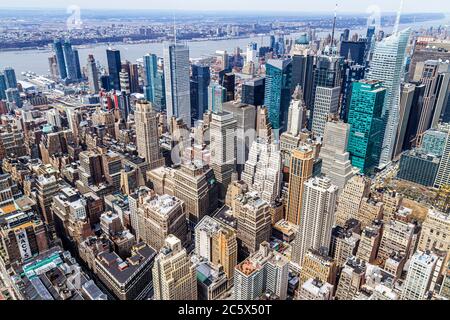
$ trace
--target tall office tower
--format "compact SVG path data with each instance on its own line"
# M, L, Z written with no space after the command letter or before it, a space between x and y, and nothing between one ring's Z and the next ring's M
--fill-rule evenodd
M319 250L309 249L305 255L302 268L301 269L299 281L299 286L301 286L305 283L310 279L317 279L323 282L328 283L334 286L336 284L338 267L335 260L329 256L327 248L319 248Z
M275 130L275 139L278 140L281 133L286 130L287 124L290 99L292 75L292 59L277 60L271 59L266 64L266 72L265 105L269 112L269 119L273 129Z
M446 62L442 62L434 60L429 60L423 63L423 69L420 82L425 85L425 93L417 131L417 135L420 136L431 127L436 128L441 118L442 112L449 98L448 94L449 90L450 70L450 64Z
M5 92L7 88L6 78L4 74L2 73L0 73L0 100L6 100L6 94Z
M381 82L377 81L370 81L362 80L353 84L352 95L349 113L350 135L347 149L351 156L352 165L358 168L364 174L371 172L379 164L382 153L382 149L384 133L383 116L383 104L385 100L386 90Z
M207 110L212 112L215 113L221 113L223 108L223 104L226 100L226 89L220 85L216 83L213 83L207 87ZM203 114L201 114L200 118L202 118Z
M77 49L73 49L74 62L75 66L77 80L82 80L83 76L82 74L80 62L78 50Z
M93 55L89 55L88 57L87 64L87 71L88 75L89 87L92 93L98 93L100 89L99 86L99 78L97 66L95 59Z
M224 51L216 51L216 54L218 59L221 63L221 70L224 71L228 71L230 70L229 61L229 56L227 51L226 50Z
M428 45L428 43L421 47L419 43L418 44L416 40L415 48L410 62L409 69L409 81L416 82L420 81L422 74L423 62L430 60L441 60L443 61L450 60L450 52L444 48L443 49L444 45L438 44Z
M310 115L308 127L311 131L314 117L316 100L324 108L320 112L327 112L327 106L335 108L335 105L330 103L336 103L334 95L338 93L336 88L341 87L341 82L343 58L338 56L321 55L317 57L316 66L313 78L312 99L310 107ZM322 99L316 99L317 91L319 87L322 88L320 91ZM316 117L319 121L324 116L320 116ZM320 101L325 98L325 101ZM316 120L319 124L321 122ZM327 113L325 117L326 120Z
M372 59L373 49L375 45L375 26L369 26L367 30L366 37L367 40L366 45L367 43L365 54L365 63L363 64L367 65Z
M254 192L238 196L234 201L238 220L237 229L237 234L238 242L243 253L243 256L246 256L257 251L261 243L265 241L270 241L271 229L271 219L270 208L267 202L263 201L258 195L258 194Z
M346 60L344 64L343 76L341 92L341 100L340 115L339 113L340 119L347 123L351 97L353 84L355 82L364 79L366 70L366 66L355 64L355 62L351 60Z
M56 40L55 38L53 45L57 62L59 73L60 79L65 80L67 77L66 63L65 60L64 55L63 44L62 40Z
M330 179L326 178L311 178L311 179L304 183L304 187L302 203L302 209L298 232L293 247L292 260L302 267L305 255L309 249L313 249L317 250L322 247L329 249L332 228L334 221L334 216L336 208L337 194L338 188L332 184Z
M122 69L120 51L116 49L112 49L110 48L106 51L107 55L108 73L109 73L110 83L112 89L119 91L121 90L120 83L120 75L119 75Z
M236 100L235 99L236 81L236 77L234 73L230 72L223 75L223 79L221 84L226 90L226 100L227 102Z
M416 84L412 84L414 91L412 94L411 101L410 115L407 121L405 136L403 143L403 151L412 149L418 145L419 139L417 133L420 117L421 111L423 107L424 98L425 94L425 85L418 83Z
M320 158L322 158L322 166L321 173L327 176L331 180L334 185L338 186L340 192L342 192L347 183L355 173L350 160L350 155L347 151L348 140L350 131L350 125L343 122L336 122L327 122L325 127L323 143L320 152Z
M17 88L17 80L16 76L15 71L12 67L8 67L4 69L4 74L6 82L7 88L13 88L13 89Z
M442 130L446 131L447 135L447 137L445 143L444 151L442 156L435 183L435 187L439 188L448 185L450 185L450 125L446 125L442 127Z
M401 90L400 100L399 115L399 121L398 132L396 138L396 143L394 153L394 158L398 158L404 150L404 144L406 136L406 132L411 114L415 91L416 85L409 83L402 83Z
M302 89L305 103L308 108L312 106L312 90L314 70L314 56L308 48L304 48L301 46L296 45L293 50L292 55L292 87L294 88L299 85Z
M210 84L211 75L210 74L210 69L208 65L194 64L192 66L191 89L192 93L191 100L192 118L198 120L202 119L203 115L208 109L208 88Z
M141 91L139 81L139 68L138 64L134 63L131 63L130 66L129 77L130 75L130 89L131 93L141 93Z
M370 193L370 180L362 175L356 175L349 180L339 198L338 205L336 213L336 224L341 227L345 227L348 220L355 218L361 206L363 199L368 197Z
M141 100L136 103L135 117L135 121L137 141L137 149L140 156L145 159L149 166L149 170L157 168L164 165L164 159L161 154L159 144L158 121L158 116L153 109L152 104L144 100Z
M280 196L281 190L281 176L282 164L281 155L278 144L270 143L263 139L259 138L252 143L249 154L249 158L245 165L242 175L242 179L248 186L250 191L258 192L262 199L269 204L275 201Z
M154 107L156 111L161 111L165 110L166 106L165 87L165 81L164 72L163 68L159 66L159 61L158 57L154 54L148 54L143 57L144 63L144 93L146 100L152 102Z
M363 285L364 285L366 272L367 269L365 261L359 260L352 256L346 263L341 273L339 282L337 287L336 296L336 300L352 300L358 293Z
M430 209L424 222L423 221L418 248L421 251L425 251L430 250L436 253L444 253L446 257L444 261L443 265L447 265L450 258L450 254L447 253L450 251L450 214L443 213L435 209Z
M298 149L294 150L291 155L289 175L289 185L287 209L286 220L294 224L299 225L301 222L303 214L302 209L304 183L312 177L314 162L314 152L312 148L308 146L303 146Z
M122 67L121 72L119 72L119 77L121 92L124 92L125 94L129 94L131 93L130 76L128 71L126 70L130 68L123 68Z
M307 108L305 104L304 97L304 93L300 85L297 85L292 96L292 99L289 107L288 118L287 133L293 136L298 136L305 127L306 123L306 116Z
M339 101L340 97L341 89L340 87L329 88L317 86L315 93L314 109L312 118L312 132L317 136L323 137L324 132L326 123L329 117L338 115L339 107Z
M306 127L307 119L307 108L303 98L303 92L300 86L298 85L295 90L293 95L289 109L288 118L288 124L287 131L281 134L280 141L280 149L282 154L283 168L283 173L288 173L289 171L291 154L292 150L293 150L299 147L301 142L301 136L302 130Z
M236 266L234 281L234 299L239 300L259 300L266 292L274 295L281 300L285 300L287 296L289 273L289 262L287 258L271 249L269 243L265 242L259 246L259 250L254 253L243 262Z
M23 102L20 96L20 93L18 89L16 88L10 88L5 91L6 97L9 107L10 110L14 110L16 108L20 108L23 106Z
M184 203L175 197L167 195L156 196L150 195L141 199L144 203L140 203L137 213L138 219L138 233L140 238L147 244L154 249L158 251L164 246L166 238L170 235L177 237L184 245L187 240L187 226L186 215L184 211Z
M195 253L199 256L204 258L215 265L222 265L224 271L227 276L227 280L231 282L234 277L234 269L237 264L238 250L236 231L228 225L209 216L205 216L195 228Z
M77 70L76 66L75 55L71 44L69 40L65 40L63 44L62 43L63 49L64 59L65 61L67 73L67 79L70 81L77 81Z
M248 44L246 54L246 64L253 63L256 65L258 64L257 55L258 51L257 50L257 43L251 42L253 43Z
M228 186L231 183L233 174L236 170L236 151L237 153L236 138L237 123L232 113L222 111L222 107L221 106L212 113L210 127L210 167L212 168L215 177L220 186L219 199L224 200L227 192Z
M354 41L349 41L347 40L342 42L340 46L340 56L344 57L345 59L352 60L357 64L362 66L365 65L365 53L367 44L365 38L364 40Z
M256 112L256 108L254 105L250 105L242 103L231 102L227 102L223 104L223 110L227 112L232 113L237 122L237 126L236 137L237 137L236 144L237 170L239 174L243 171L245 163L248 159L251 146L249 142L255 139Z
M411 31L410 29L406 29L376 43L370 69L367 76L367 80L374 80L383 82L383 86L386 90L383 112L383 118L384 136L382 150L379 165L383 166L389 163L392 159L394 151L395 138L398 130L401 82L404 76L404 64L407 46Z
M399 220L392 220L384 225L381 243L378 254L378 259L385 261L394 253L400 253L407 258L409 258L415 247L417 239L417 229L415 225L411 223L404 222Z
M300 287L298 291L297 300L303 300L307 301L314 300L333 300L333 292L334 288L331 284L321 281L317 279L310 278Z
M428 252L430 251L424 252L418 251L413 256L410 262L405 282L402 290L401 299L404 300L427 300L427 296L436 266L438 258L435 254Z
M241 102L245 104L256 106L260 106L264 105L265 81L265 77L255 78L244 82L242 86L242 91Z
M196 268L191 262L186 250L182 246L181 240L170 234L166 239L164 247L159 252L155 260L152 272L153 278L154 296L155 300L197 300L197 289Z
M165 81L166 97L167 119L174 117L182 119L189 129L191 126L191 115L190 92L190 74L189 49L187 46L179 44L170 44L166 43L164 47L164 67Z

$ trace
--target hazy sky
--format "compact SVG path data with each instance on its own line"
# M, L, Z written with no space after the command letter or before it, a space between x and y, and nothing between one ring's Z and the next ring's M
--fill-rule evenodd
M171 10L175 9L184 10L222 10L237 11L241 10L268 11L299 11L314 12L323 11L332 12L337 1L339 4L339 11L344 12L364 12L371 6L375 5L379 6L382 12L393 12L399 9L400 0L38 0L20 0L6 1L2 0L0 7L23 8L36 8L40 7L45 8L65 8L71 5L77 5L82 9L100 8L111 9L120 9L124 8L135 9L167 9ZM450 12L450 0L404 0L404 12Z

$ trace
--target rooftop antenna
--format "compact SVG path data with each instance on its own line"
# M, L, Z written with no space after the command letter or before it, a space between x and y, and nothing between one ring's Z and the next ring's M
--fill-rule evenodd
M173 24L174 38L174 42L176 45L177 41L177 35L176 22L175 13L173 13Z
M334 40L336 24L337 16L338 3L337 2L335 8L334 17L333 26L331 39L330 52L332 52L334 44Z
M393 34L397 34L399 30L400 20L403 9L404 4L404 0L401 0L399 9L397 13L396 21L394 27Z

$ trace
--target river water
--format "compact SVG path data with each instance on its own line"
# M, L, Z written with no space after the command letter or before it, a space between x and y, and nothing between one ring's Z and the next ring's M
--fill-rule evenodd
M49 74L48 57L52 55L52 51L48 48L43 50L28 50L6 51L0 52L0 70L7 66L13 67L16 71L18 78L22 78L21 73L29 71L42 75ZM200 58L212 55L218 50L226 50L230 53L234 51L236 47L245 48L249 42L256 42L260 46L267 46L269 43L269 36L259 37L255 36L241 39L212 40L202 41L192 41L188 42L191 58ZM138 44L114 44L113 48L121 50L121 60L128 60L134 62L148 53L154 53L161 57L163 50L163 43L140 43ZM98 44L100 45L84 46L78 48L79 52L80 62L82 66L86 65L88 54L93 54L96 59L104 66L106 65L106 54L107 44ZM431 21L405 25L401 25L401 28L408 27L412 27L417 30L421 28L436 27L450 24L450 16L447 16L444 20ZM357 30L352 30L352 33L366 34L364 28ZM293 33L285 38L296 38L302 33ZM388 27L383 29L387 34L393 29ZM323 36L329 32L322 33Z

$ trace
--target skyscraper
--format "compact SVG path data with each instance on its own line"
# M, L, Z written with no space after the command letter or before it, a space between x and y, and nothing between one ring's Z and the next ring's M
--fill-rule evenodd
M287 210L286 219L293 224L299 225L302 218L302 208L304 183L312 177L314 161L314 153L312 147L303 146L295 151L294 149L291 155L289 185L289 189L287 203Z
M352 165L360 169L362 173L368 173L378 165L381 156L384 130L382 112L386 91L381 82L377 81L360 81L353 84L352 95L350 106L349 114L350 134L348 146L348 151L351 156Z
M98 71L95 59L93 55L89 55L88 58L87 63L87 67L89 86L90 90L94 93L98 93L99 91L99 80Z
M67 77L67 73L65 59L64 57L63 44L62 40L59 40L55 39L53 45L56 57L59 73L60 79L66 79Z
M312 129L313 122L315 115L315 107L316 101L321 107L320 114L316 118L316 123L320 124L323 119L323 113L327 114L330 110L334 112L336 100L335 96L337 91L336 88L341 87L341 78L343 58L338 56L321 55L317 57L316 67L314 71L312 94L312 99L310 107L311 115L309 119L308 128ZM320 98L316 99L317 91L319 87L324 89L320 89ZM322 103L321 99L327 100ZM318 126L317 128L321 128L323 126Z
M6 81L7 88L17 88L17 80L16 76L15 71L12 67L8 67L4 69L4 74Z
M277 60L271 59L266 64L266 81L265 100L265 104L269 112L269 120L274 130L278 131L279 134L286 130L288 117L288 111L290 100L292 73L292 59ZM279 135L275 138L278 139Z
M159 61L158 57L154 54L148 54L144 56L144 93L146 100L152 102L155 110L159 111L163 111L166 107L165 86L164 73L163 68L159 66Z
M350 155L347 151L348 142L350 131L350 125L342 122L327 122L325 127L323 143L320 152L320 158L322 158L322 166L321 173L329 177L333 184L339 187L339 192L342 191L349 180L354 174L350 159Z
M189 49L187 46L179 44L170 44L166 43L164 47L164 65L165 83L166 97L167 119L174 117L182 119L187 126L191 128L191 114L190 91L190 74L189 53Z
M120 51L116 49L112 49L110 48L106 50L107 56L108 71L110 79L111 87L115 90L119 90L121 89L120 84L120 79L119 72L120 74L122 68L121 65L121 60Z
M164 165L164 160L161 155L159 144L158 123L158 117L151 104L144 100L136 102L135 120L137 141L137 149L140 156L144 158L149 165L150 170Z
M323 137L326 123L330 116L336 116L338 113L341 88L339 87L330 88L318 86L316 89L315 93L314 110L312 120L312 131L315 135Z
M74 52L71 44L69 40L65 40L63 44L62 43L65 63L66 64L67 76L68 81L74 82L78 80L77 73L77 66Z
M207 109L212 112L220 114L222 111L222 106L223 104L226 100L226 89L220 85L216 83L210 83L212 84L208 86L207 91Z
M0 76L0 100L5 100L6 98L6 94L5 92L7 88L6 80L5 75L1 73Z
M264 103L265 81L265 78L256 78L245 82L242 86L242 93L241 102L247 104L255 106L262 106Z
M294 88L299 85L302 88L305 102L308 107L311 107L312 102L312 93L314 70L314 56L309 49L304 49L295 45L292 57L292 87Z
M220 186L220 190L219 199L225 199L228 186L231 182L232 178L232 174L236 171L236 137L237 123L232 113L222 111L222 106L219 107L213 112L210 124L210 146L211 156L210 165L214 172L215 177Z
M309 249L313 249L317 250L322 247L329 249L332 228L334 221L334 216L336 208L337 195L338 187L332 184L330 179L326 178L316 178L311 179L304 183L304 188L302 200L302 213L298 232L295 241L293 245L292 260L296 263L302 266L305 255Z
M181 241L173 235L169 235L166 239L164 247L160 250L158 255L156 256L152 272L153 278L154 295L155 300L197 300L197 288L196 269L190 260L186 250L182 246Z
M193 99L191 99L192 117L195 119L202 119L203 115L208 108L208 87L210 83L210 69L208 65L192 64L192 74L191 85L193 94L197 96ZM194 100L195 104L192 103Z
M80 62L78 50L77 49L73 49L74 60L76 73L76 79L78 80L82 80L83 76L82 74Z
M397 33L376 43L370 69L366 80L374 80L383 82L383 86L386 90L386 94L382 113L383 117L384 135L382 150L379 165L383 166L389 163L392 159L394 151L396 134L398 129L399 115L401 82L404 76L404 65L406 49L411 31L409 28Z

